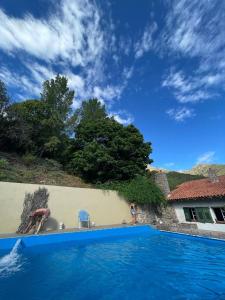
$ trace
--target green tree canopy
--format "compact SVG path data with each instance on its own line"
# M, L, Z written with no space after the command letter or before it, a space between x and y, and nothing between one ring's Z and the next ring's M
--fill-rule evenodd
M75 111L74 118L76 121L77 126L80 122L88 122L95 121L97 120L106 118L107 114L106 111L105 106L101 104L101 103L98 99L95 98L91 99L87 100L89 101L83 101L81 107Z
M70 90L67 83L67 79L63 76L57 75L54 79L46 80L43 85L43 90L41 94L41 99L37 100L28 100L17 103L13 103L7 107L5 122L5 128L4 133L0 134L0 142L5 145L5 148L23 153L27 152L31 152L39 156L43 156L43 155L60 160L62 157L69 142L69 138L67 134L68 121L71 111L71 107L74 95L74 92Z
M70 170L79 175L88 181L95 182L104 182L110 180L126 180L132 178L138 174L144 174L147 164L151 162L149 155L151 152L151 147L150 143L145 143L143 137L137 128L132 125L124 126L119 123L112 118L100 114L100 117L95 119L85 118L82 119L76 129L76 132L71 162L69 163Z
M45 112L43 103L40 100L27 100L23 102L16 103L12 103L7 109L7 128L5 136L6 143L12 150L22 152L34 152L38 151L38 148L42 143L43 136L45 132L42 125L42 121L45 119Z
M59 137L61 133L66 131L66 127L69 116L71 112L74 95L74 91L70 90L68 86L68 82L67 78L63 76L57 75L55 79L47 80L43 83L43 89L41 95L41 99L44 103L46 116L45 123L46 129L48 128L49 135Z

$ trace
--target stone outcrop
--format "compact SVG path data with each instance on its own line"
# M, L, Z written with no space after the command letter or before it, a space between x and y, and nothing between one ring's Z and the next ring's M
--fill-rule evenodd
M154 174L154 180L156 184L161 190L166 197L170 192L170 190L167 177L166 173L164 173L161 171Z

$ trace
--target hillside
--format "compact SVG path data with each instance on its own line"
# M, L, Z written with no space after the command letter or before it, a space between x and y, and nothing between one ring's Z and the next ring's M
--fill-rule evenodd
M62 170L62 166L57 162L49 159L45 159L35 158L31 156L27 156L21 157L16 154L12 154L0 152L0 181L27 183L41 184L54 185L76 187L80 187L82 188L91 186L82 181L79 177L76 177L69 174Z
M225 175L225 164L199 164L192 168L192 169L184 171L184 173L194 175L201 175L206 177L208 176L208 172L209 168L215 169L217 176Z
M183 183L188 181L200 179L204 178L204 176L200 175L194 175L188 174L172 171L167 173L168 183L169 181L170 190L172 190L176 188L179 185Z

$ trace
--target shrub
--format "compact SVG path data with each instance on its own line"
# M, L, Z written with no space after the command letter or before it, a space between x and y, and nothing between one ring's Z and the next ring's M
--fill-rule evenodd
M98 188L105 189L109 189L118 191L120 195L124 197L128 202L132 202L140 205L149 204L156 207L159 207L166 204L166 201L164 196L160 189L156 185L151 179L146 177L147 176L137 176L137 177L131 180L132 181L116 182L109 182L104 184L100 184L96 185Z
M45 164L48 169L49 170L53 171L57 171L62 170L62 165L58 162L55 160L46 158L45 160Z
M29 166L35 163L36 159L37 159L36 156L32 155L34 154L28 153L26 154L22 157L22 159L23 161L26 166Z
M8 161L6 161L8 160L3 158L1 159L0 160L0 169L7 169L9 165Z
M165 204L165 198L163 194L159 188L155 185L155 183L144 176L137 176L137 177L126 184L125 183L119 191L119 192L127 201L136 203L137 204L150 204L154 206L159 206L163 204Z

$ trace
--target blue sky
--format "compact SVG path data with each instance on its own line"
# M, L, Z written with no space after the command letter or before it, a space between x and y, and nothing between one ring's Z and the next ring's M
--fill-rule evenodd
M147 141L152 141L154 165L163 168L178 170L188 169L198 163L225 163L225 27L225 2L218 0L151 0L114 0L110 1L66 0L61 1L33 0L0 0L0 77L6 84L11 98L15 101L39 97L42 82L60 73L68 77L70 87L75 90L74 108L78 108L82 100L97 96L106 105L108 112L125 125L131 122L140 129Z

